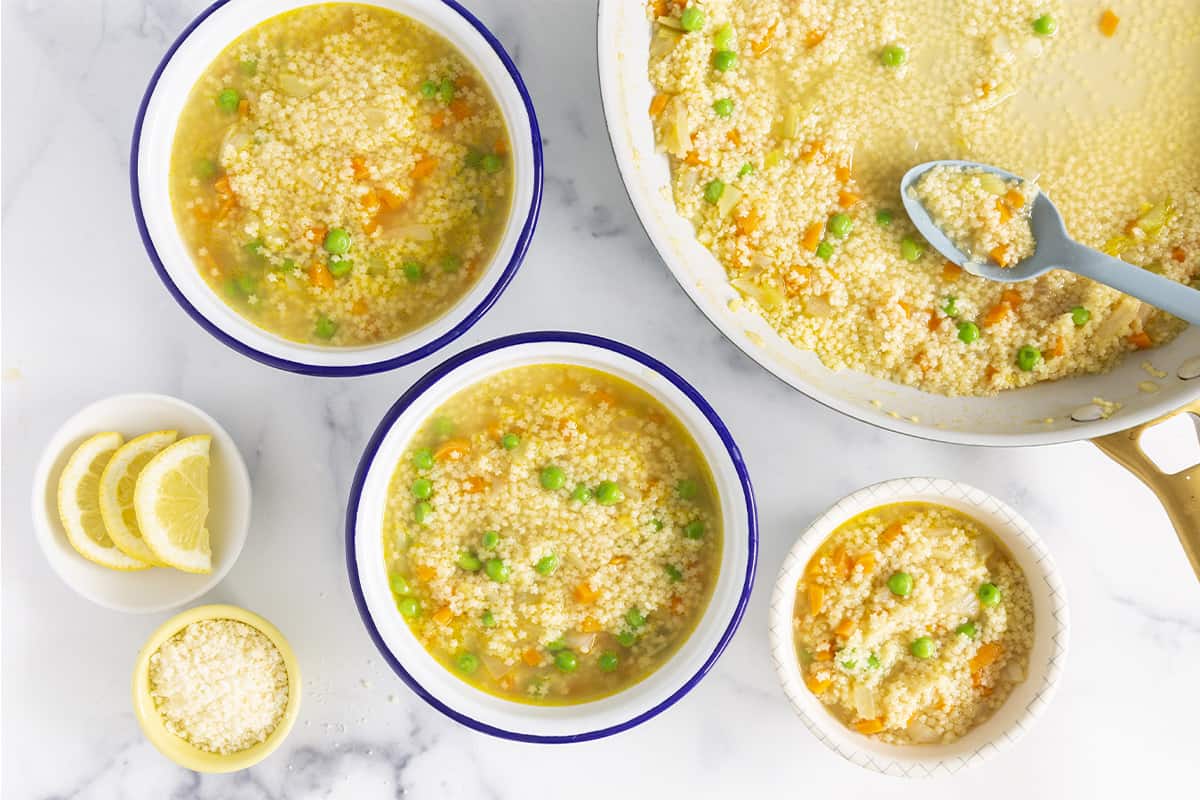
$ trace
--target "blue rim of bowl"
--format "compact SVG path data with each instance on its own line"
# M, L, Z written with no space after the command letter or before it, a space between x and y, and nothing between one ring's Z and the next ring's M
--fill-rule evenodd
M167 272L148 231L140 197L138 161L144 117L162 73L178 49L197 28L215 12L234 0L217 0L190 22L172 44L154 71L139 106L133 131L130 160L130 186L135 219L143 244L160 279L174 299L194 321L215 338L238 353L277 369L320 377L354 377L391 370L425 358L459 338L483 317L511 282L520 266L529 247L539 215L543 188L543 156L540 130L530 95L515 65L500 42L482 23L455 0L436 0L454 11L470 24L491 47L506 69L520 95L529 120L533 154L533 189L528 212L508 263L486 296L462 321L435 339L411 351L384 360L363 364L339 365L315 365L274 356L254 348L226 332L189 302Z
M613 340L584 333L561 331L541 331L509 335L476 345L454 356L431 370L407 390L386 413L367 444L353 479L346 514L346 559L350 585L359 614L371 638L385 661L413 692L444 715L472 729L501 738L528 743L555 744L590 741L626 731L658 715L691 691L706 675L732 639L743 617L752 592L758 549L758 520L752 485L744 460L726 425L707 401L681 376L665 364L635 348ZM539 735L507 730L484 723L457 711L441 701L414 679L385 644L366 605L355 556L356 521L363 485L382 442L397 420L417 399L451 373L468 362L513 346L543 342L580 344L613 352L637 362L664 377L686 396L703 414L722 442L737 474L744 495L748 527L748 559L741 593L728 624L712 652L696 673L665 699L628 720L608 727L570 735Z

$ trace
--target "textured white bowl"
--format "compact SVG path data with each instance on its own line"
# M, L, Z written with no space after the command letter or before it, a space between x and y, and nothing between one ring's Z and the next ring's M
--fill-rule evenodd
M738 626L751 592L757 547L755 507L748 475L732 437L716 414L691 386L662 364L625 345L585 334L547 332L520 334L481 344L451 358L418 381L388 412L368 444L355 477L347 513L347 561L351 585L363 621L386 661L418 695L451 718L480 731L514 740L547 743L581 741L621 732L663 711L695 686L717 659ZM709 605L691 636L663 666L639 683L611 697L572 706L537 706L504 700L466 684L430 656L398 613L389 587L382 536L388 486L396 466L417 429L449 396L498 372L521 366L546 363L579 365L605 371L642 388L663 403L691 433L711 469L721 505L724 540L719 576Z
M906 777L928 777L952 773L980 763L1012 745L1036 721L1051 700L1066 659L1069 633L1069 618L1065 590L1047 548L1028 523L1009 506L981 490L953 480L925 478L901 478L869 486L846 497L822 515L801 535L784 560L773 592L769 614L769 634L772 660L789 700L809 730L826 746L857 765L885 774ZM838 526L857 515L878 506L898 502L930 502L957 509L984 523L1006 546L1027 577L1033 600L1035 630L1027 677L993 716L954 743L904 746L886 744L850 730L832 716L804 684L794 642L792 623L797 584L811 556Z
M149 84L135 123L131 160L131 186L135 215L147 252L171 295L205 330L241 354L282 369L316 375L353 376L394 368L424 357L457 338L486 313L515 274L531 239L540 207L542 176L541 138L532 104L515 66L490 32L453 0L364 0L369 4L395 10L433 29L454 44L477 68L495 96L509 128L514 176L513 204L507 228L492 260L473 288L448 311L424 327L392 341L364 347L332 348L293 342L255 326L227 305L203 280L174 222L168 184L170 157L178 119L192 86L212 60L235 38L266 19L321 0L218 0L188 26L168 51Z
M32 512L36 537L53 570L76 592L95 603L114 610L133 613L155 613L187 604L216 585L230 570L240 554L248 532L251 503L250 475L232 438L212 417L180 399L157 394L129 394L114 396L89 405L67 420L50 439L36 467L33 483ZM137 435L163 429L178 429L180 436L211 434L210 509L208 520L213 558L213 571L208 574L190 574L166 567L126 572L108 569L83 558L69 543L57 512L57 490L60 474L72 452L84 439L103 431L118 431L128 440Z

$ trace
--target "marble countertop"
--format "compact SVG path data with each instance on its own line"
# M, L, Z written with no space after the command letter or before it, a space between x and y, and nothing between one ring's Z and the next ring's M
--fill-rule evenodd
M524 267L493 311L467 335L433 359L387 374L351 380L313 379L279 372L244 359L203 332L172 301L150 268L133 223L127 188L128 147L135 108L154 65L203 0L3 0L3 51L3 793L4 798L476 798L564 797L829 795L851 783L854 795L871 797L1164 796L1193 784L1200 699L1200 590L1162 509L1147 489L1088 444L985 450L921 441L871 428L826 409L782 385L721 337L679 289L653 250L625 197L607 142L595 77L593 0L478 0L468 3L505 43L526 77L544 129L547 178L541 223ZM710 676L670 711L621 736L583 745L534 747L496 740L458 726L421 702L383 664L357 617L345 576L341 520L351 475L365 441L390 403L418 376L450 353L503 333L540 328L570 328L613 336L658 356L694 383L723 415L743 449L756 486L763 532L756 589L743 625ZM810 736L785 700L767 657L766 614L770 587L785 551L807 522L838 498L870 482L913 474L950 476L974 483L1015 505L1047 539L1069 589L1074 625L1070 658L1056 699L1040 723L1011 751L975 770L921 785L876 775L843 761ZM79 597L53 574L32 537L29 478L42 445L63 419L94 399L139 389L187 398L218 418L237 440L252 472L255 500L251 535L235 569L203 601L237 603L268 617L288 635L306 671L302 716L282 749L253 770L230 776L199 776L171 765L139 734L127 691L136 649L166 615L130 616L104 610Z

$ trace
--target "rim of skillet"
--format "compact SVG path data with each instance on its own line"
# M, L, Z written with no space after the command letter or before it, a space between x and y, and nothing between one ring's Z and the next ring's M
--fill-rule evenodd
M351 588L358 614L377 649L387 664L417 696L446 716L467 727L496 737L525 743L558 744L590 741L621 733L655 717L679 701L701 682L731 641L743 618L753 589L759 538L757 511L751 481L743 457L728 428L713 408L691 384L664 363L631 346L601 336L569 331L536 331L508 335L476 345L453 356L432 369L410 387L387 411L367 443L352 481L345 519L346 564ZM449 706L414 678L387 646L367 607L356 558L356 522L365 481L383 441L399 418L423 395L449 375L470 362L506 348L532 343L564 343L596 347L630 359L662 376L691 402L711 426L729 458L744 500L748 538L747 563L739 595L728 623L700 667L664 699L618 723L574 734L536 734L502 728L476 719Z
M189 23L172 43L155 68L138 107L132 135L129 171L131 198L137 228L144 247L159 278L175 301L201 328L232 350L265 365L291 372L320 377L354 377L389 371L418 361L444 348L468 331L488 312L514 278L529 248L540 213L544 179L544 160L540 130L530 94L515 64L501 43L482 22L455 0L428 0L447 7L457 14L481 36L500 61L512 82L528 118L532 148L532 191L525 219L521 224L512 254L492 286L474 308L447 331L405 353L366 363L338 365L314 364L263 352L227 332L190 302L168 272L149 232L141 199L139 161L145 117L162 75L178 50L211 15L236 0L215 0ZM509 227L517 227L517 222L510 220ZM418 335L426 325L411 333Z

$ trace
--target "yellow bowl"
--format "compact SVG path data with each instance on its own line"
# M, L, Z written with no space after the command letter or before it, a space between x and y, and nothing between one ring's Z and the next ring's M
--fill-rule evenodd
M269 756L288 735L298 715L301 691L301 678L297 660L290 646L279 630L262 617L232 605L207 605L192 608L172 617L152 634L139 652L133 673L132 694L135 714L145 736L163 754L182 767L198 772L213 773L233 772L251 767ZM150 657L169 639L189 624L198 620L230 619L244 623L258 630L274 644L283 658L288 680L288 699L283 715L275 729L265 740L249 748L226 755L201 750L167 730L150 693L149 670Z

